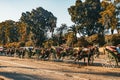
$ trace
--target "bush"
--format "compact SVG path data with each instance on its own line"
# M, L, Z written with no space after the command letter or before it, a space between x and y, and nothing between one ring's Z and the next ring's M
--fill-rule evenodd
M107 35L105 36L105 40L106 44L115 45L120 44L120 34L115 34L111 35Z
M25 42L20 42L19 46L20 44L20 47L24 47L25 46Z
M116 34L118 35L113 35L112 37L112 41L111 39L113 45L115 45L120 44L120 34Z
M84 37L80 37L82 38L79 38L77 43L75 44L73 45L77 47L82 47L82 46L86 47L89 43Z
M87 37L86 36L86 40L90 43L88 44L99 44L101 46L105 44L105 39L103 35L98 34L94 34L94 35Z
M29 41L25 43L25 46L33 46L33 41Z

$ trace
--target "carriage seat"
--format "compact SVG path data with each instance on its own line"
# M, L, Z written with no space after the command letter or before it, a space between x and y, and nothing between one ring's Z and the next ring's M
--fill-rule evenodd
M108 50L112 52L118 52L116 50L116 46L106 46L106 50Z
M116 52L118 54L116 54L118 58L119 63L120 61L120 47L119 49L115 46L106 46L106 50L108 50L110 52Z

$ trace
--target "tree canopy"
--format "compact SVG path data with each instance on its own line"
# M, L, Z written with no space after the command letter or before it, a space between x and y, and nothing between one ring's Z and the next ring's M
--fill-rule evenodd
M56 22L57 18L50 12L46 10L41 7L37 7L39 8L34 9L30 12L22 13L22 15L20 19L20 21L26 23L27 25L27 29L29 29L28 35L29 34L31 34L29 33L33 34L32 38L36 45L42 45L42 43L46 38L46 34L47 36L46 32L49 31L53 33L54 31L55 26L56 28Z
M8 44L8 46L32 46L40 46L49 47L53 45L57 46L58 45L66 44L69 46L71 46L78 45L76 46L85 45L83 44L88 45L90 42L90 44L97 43L103 44L109 42L109 38L108 40L104 42L105 38L104 39L105 34L105 30L111 30L112 35L113 34L115 29L120 33L120 0L116 0L113 2L112 2L109 0L101 0L103 1L97 0L85 0L83 3L82 0L76 0L75 4L69 7L68 10L70 17L71 15L71 21L75 24L68 26L65 23L60 26L56 28L57 19L51 12L46 10L41 7L35 8L37 9L32 9L31 11L23 12L18 22L16 22L12 20L7 20L3 22L0 23L0 46L1 44L5 45ZM118 41L118 37L120 36L116 36L111 39L110 37L110 41L114 41L112 40ZM82 39L78 39L77 34L84 37L82 37L80 38ZM48 34L50 36L48 33L48 32L52 34L51 37L48 38ZM85 38L86 34L88 37L91 36L88 40L88 38ZM53 32L56 30L56 33Z
M53 33L54 31L55 26L56 28L56 23L57 19L52 13L46 10L41 7L37 7L39 8L34 9L30 12L26 11L28 12L22 13L22 14L20 18L20 21L16 22L11 20L7 20L3 22L0 23L0 44L4 44L5 45L6 43L19 42L25 43L27 42L32 44L31 41L34 43L34 46L42 46L42 44L46 39L48 34L47 33L48 31Z
M79 31L84 35L84 34L86 35L90 35L100 32L99 29L100 31L102 27L100 26L99 25L98 20L100 17L99 12L100 14L101 9L100 4L100 0L85 0L85 2L83 2L80 0L76 0L76 1L75 5L70 7L69 9L68 7L68 11L71 17L71 20L79 27L78 30Z

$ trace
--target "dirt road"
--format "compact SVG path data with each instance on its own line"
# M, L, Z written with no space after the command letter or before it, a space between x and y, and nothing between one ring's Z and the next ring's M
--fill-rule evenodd
M62 62L45 61L39 61L31 59L21 59L13 57L10 57L0 56L0 80L120 80L120 68L105 68L96 63L95 64L94 66L81 66L77 64Z

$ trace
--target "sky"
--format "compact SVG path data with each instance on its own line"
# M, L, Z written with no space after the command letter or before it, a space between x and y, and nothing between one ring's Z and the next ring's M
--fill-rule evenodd
M69 14L67 9L72 5L74 5L76 0L0 0L0 22L7 20L11 20L18 21L20 19L22 12L24 12L29 11L29 13L32 9L36 9L38 7L43 7L44 9L49 11L53 13L53 15L57 17L57 26L59 27L62 23L66 23L69 27L70 26L73 24L71 20L71 16Z

